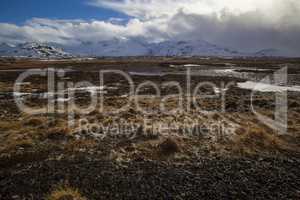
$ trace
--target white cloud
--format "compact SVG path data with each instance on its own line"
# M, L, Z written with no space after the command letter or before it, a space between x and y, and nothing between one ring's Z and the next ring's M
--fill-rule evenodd
M286 5L291 4L299 8L300 4L299 0L231 0L91 0L89 4L96 6L103 7L115 10L126 14L130 16L136 17L142 19L147 19L156 17L169 16L174 16L180 9L186 13L191 14L208 15L213 13L219 15L225 10L230 13L237 15L248 12L257 11L267 11L266 15L270 18L276 18L282 14L283 9Z
M54 20L37 18L27 21L24 25L20 26L4 23L0 23L0 42L6 42L15 43L25 41L29 41L54 42L64 44L73 44L82 41L98 41L107 40L116 37L138 37L143 38L149 41L158 41L168 39L202 39L214 43L236 48L243 51L251 51L266 48L280 48L295 53L300 52L300 48L298 45L300 42L300 1L296 0L187 0L91 0L90 4L115 10L131 16L131 19L127 21L120 19L112 19L105 21L101 21L93 20L89 21L79 20Z
M82 41L101 41L121 37L142 37L148 40L155 40L163 35L167 31L165 25L165 20L156 19L156 20L143 22L136 18L129 20L126 24L116 23L114 19L106 21L99 21L95 20L91 21L75 20L54 20L39 18L35 18L28 21L22 26L18 26L13 24L0 23L0 42L5 42L16 43L24 41L54 42L64 44L73 44Z
M5 24L0 24L0 35L1 40L5 40L5 36L9 36L12 43L14 38L21 34L24 40L34 40L42 42L51 42L66 43L70 42L74 43L77 40L92 40L96 39L103 40L107 38L105 37L121 34L124 28L124 27L116 25L102 21L90 21L92 22L73 20L60 20L38 19L34 19L29 21L28 21L22 26L9 25ZM7 32L11 34L4 34L3 33Z
M158 19L165 22L158 25L164 27L162 30L164 39L166 37L180 39L203 39L213 43L219 44L247 51L257 50L263 48L281 48L296 53L300 52L300 48L298 45L300 41L300 0L202 0L92 0L91 3L96 6L109 8L139 19L145 23L154 22Z

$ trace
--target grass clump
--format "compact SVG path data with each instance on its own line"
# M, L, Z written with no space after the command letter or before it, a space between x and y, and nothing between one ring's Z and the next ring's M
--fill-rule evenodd
M50 193L50 195L45 199L48 200L87 200L86 198L82 196L78 190L68 186L59 186Z
M67 138L71 136L70 134L70 130L68 128L64 127L54 127L56 128L51 128L45 132L45 136L47 139L54 140L62 140Z
M163 155L168 155L173 154L179 152L180 152L180 147L177 141L177 140L170 138L168 138L165 140L160 144L159 145L160 153Z

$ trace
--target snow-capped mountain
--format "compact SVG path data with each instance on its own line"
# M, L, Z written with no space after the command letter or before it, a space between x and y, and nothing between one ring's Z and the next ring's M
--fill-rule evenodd
M3 42L0 46L0 56L13 57L22 57L41 58L60 58L71 57L71 54L65 52L61 49L47 44L34 42L28 42L26 43L22 43L14 46L4 43Z
M152 46L151 50L151 54L155 56L240 56L243 54L236 51L226 48L220 47L202 40L198 40L196 41L168 41L159 43Z
M119 39L115 38L115 39L105 41L93 42L81 42L80 45L65 47L66 51L70 52L75 55L86 56L101 56L105 57L112 56L110 57L127 56L141 56L148 55L149 53L149 44L143 42L138 40L130 39Z
M210 43L202 40L190 41L166 41L158 43L149 43L142 39L133 38L127 39L122 39L116 38L111 40L101 41L77 42L76 44L64 46L62 45L50 43L46 44L36 42L19 44L15 46L9 45L4 43L0 44L0 56L19 57L48 58L68 58L73 56L112 57L141 56L182 56L186 57L193 56L206 56L229 57L278 57L288 55L276 49L265 49L255 53L244 53Z
M6 43L1 43L0 46L0 54L1 56L5 56L7 54L11 54L9 53L13 54L15 49L14 46L10 45Z
M110 56L114 57L121 56L240 56L245 55L236 51L214 45L202 40L194 41L168 41L157 43L148 43L142 40L136 39L115 39L111 40L98 42L81 42L81 44L76 46L65 47L66 51L70 52L75 55L94 56Z

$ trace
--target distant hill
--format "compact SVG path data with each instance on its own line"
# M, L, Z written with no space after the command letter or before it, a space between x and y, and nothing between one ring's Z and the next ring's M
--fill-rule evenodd
M62 58L71 57L71 54L65 52L61 49L56 47L41 43L33 42L27 42L29 43L24 43L16 45L15 46L4 43L0 44L0 56L13 57L18 57L37 58Z

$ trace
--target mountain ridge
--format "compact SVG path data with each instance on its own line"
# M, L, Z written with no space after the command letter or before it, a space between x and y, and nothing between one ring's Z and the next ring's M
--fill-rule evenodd
M69 53L65 52L61 49L57 47L44 43L34 42L24 42L26 43L22 43L15 45L10 45L6 43L1 43L0 46L0 56L5 57L19 57L38 58L68 58L73 56Z
M233 57L287 57L282 51L275 49L265 49L252 53L245 53L232 49L216 45L203 40L172 40L155 43L151 43L136 39L129 39L121 38L123 39L113 38L115 39L95 42L91 41L85 41L75 45L63 45L52 43L29 42L12 45L5 43L0 43L0 56L5 57L18 57L41 58L68 58L77 56L80 57L119 57L142 56L160 56L164 57L169 56L187 57L198 56Z

